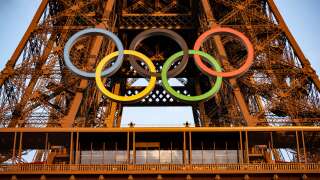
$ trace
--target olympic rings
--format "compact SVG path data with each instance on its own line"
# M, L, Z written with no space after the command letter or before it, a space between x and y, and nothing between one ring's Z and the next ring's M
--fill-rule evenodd
M92 78L96 77L94 72L91 73L83 71L79 69L71 62L69 53L72 47L76 42L77 39L84 36L85 35L97 34L106 36L110 38L115 42L117 48L120 53L117 59L113 65L102 72L102 76L110 76L117 72L120 68L122 64L124 55L122 52L124 49L121 40L113 33L112 32L101 29L95 28L88 28L74 34L67 42L65 45L64 50L64 60L67 67L74 73L86 78Z
M238 76L244 73L249 69L253 62L254 56L254 51L253 46L247 37L243 34L231 28L220 28L210 29L201 35L196 41L194 46L194 50L189 50L187 45L183 38L173 31L165 29L152 29L144 31L136 36L130 45L130 50L124 50L123 46L120 40L116 35L109 31L94 28L90 28L80 31L72 36L67 42L64 49L64 60L67 67L74 73L86 78L95 78L98 89L109 98L115 101L120 102L127 103L140 101L150 93L154 88L157 81L157 77L161 77L163 88L174 98L180 101L188 103L206 101L215 95L219 90L222 84L222 78ZM99 34L109 37L116 45L119 50L104 57L98 65L95 73L86 72L79 69L73 65L70 59L69 53L76 40L87 34ZM238 37L243 41L248 53L246 61L239 69L229 72L222 72L222 69L215 58L208 54L199 50L202 43L204 41L211 35L220 34L231 34ZM148 67L149 71L143 68L131 57L129 59L130 63L137 72L145 76L150 76L149 82L145 89L137 94L130 96L123 96L114 94L105 88L102 78L104 76L109 77L114 74L119 70L123 62L125 53L127 55L132 55L141 59ZM209 91L203 94L195 96L189 96L181 94L174 90L170 85L167 78L173 77L181 73L187 65L189 56L189 54L194 56L195 63L200 71L209 76L217 76L214 86ZM156 73L156 68L151 59L141 53L134 50L141 41L153 35L162 35L174 39L182 49L182 51L176 53L169 57L164 63L160 73ZM181 63L176 66L175 69L169 70L173 63L175 63L182 55L183 56ZM213 66L213 69L206 66L201 59L200 56L202 56L206 62ZM109 67L104 70L105 66L111 62L116 57L117 57L116 61Z
M170 67L179 57L183 55L183 51L181 51L176 53L170 57L168 59L163 66L161 73L161 78L164 89L170 94L174 97L180 101L187 102L198 102L205 101L211 98L214 94L218 92L221 86L222 82L222 77L218 76L214 85L209 91L201 95L195 96L189 96L181 94L174 90L170 85L168 81L168 79L167 72ZM214 67L217 72L221 72L221 68L218 62L210 55L204 52L196 50L189 50L188 53L193 55L197 54L205 58L210 64L214 66ZM198 69L202 71L200 68Z
M246 47L248 53L247 58L245 62L239 69L229 72L217 72L208 67L204 64L199 56L200 55L195 54L194 56L196 64L196 65L206 73L212 76L231 77L237 76L242 74L246 72L249 69L253 62L254 56L254 50L253 46L250 41L245 35L240 32L230 28L223 28L219 27L217 28L211 29L203 33L196 41L194 46L194 50L199 50L202 43L204 41L211 35L211 36L217 34L223 33L232 34L239 37L243 42Z
M122 96L116 95L109 91L105 88L101 78L102 73L101 72L103 69L105 64L109 62L115 57L119 55L119 51L117 51L110 54L103 58L101 62L98 65L96 70L96 74L95 78L97 85L101 92L111 99L118 102L136 102L142 99L152 91L155 86L156 82L156 78L155 76L151 76L150 80L147 87L144 90L137 94L130 96ZM123 54L132 55L138 57L146 63L149 68L150 72L155 73L156 69L152 62L148 57L141 53L136 51L130 50L125 50L124 49Z
M130 50L134 50L137 48L138 44L142 42L145 39L152 36L156 36L160 35L168 37L172 39L177 42L183 51L184 52L183 57L180 64L179 64L173 69L168 72L168 77L173 77L179 74L183 71L187 64L188 60L188 48L187 44L183 38L178 34L175 32L171 30L158 28L156 28L152 29L146 30L138 34L132 41L129 47ZM140 75L147 76L153 76L160 77L161 75L162 74L158 73L153 74L147 71L137 63L134 59L130 58L130 63L133 67Z

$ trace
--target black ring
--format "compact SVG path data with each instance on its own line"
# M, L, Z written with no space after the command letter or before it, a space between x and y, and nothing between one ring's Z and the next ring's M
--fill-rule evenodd
M158 28L154 28L152 29L146 30L138 34L132 41L129 47L130 50L134 50L136 49L138 44L145 39L152 36L156 36L160 35L168 37L172 39L178 43L184 53L181 62L173 69L168 71L168 77L174 77L182 72L185 68L188 62L189 55L188 52L188 46L184 39L178 34L175 32L171 30ZM151 73L147 70L142 67L133 58L129 58L130 63L137 72L139 74L145 76L152 76L161 77L161 73Z

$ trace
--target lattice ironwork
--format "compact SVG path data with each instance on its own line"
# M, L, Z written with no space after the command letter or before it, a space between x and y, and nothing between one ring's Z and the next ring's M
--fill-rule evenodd
M187 41L190 49L198 35L212 27L218 26L231 27L240 31L247 35L254 45L255 53L255 61L249 71L240 78L224 80L222 89L214 98L206 102L193 105L195 120L199 126L248 126L319 125L320 109L319 79L288 30L272 0L238 0L166 1L162 0L152 1L110 1L89 0L91 1L44 0L41 5L29 28L14 54L1 73L0 84L0 127L70 127L74 126L85 127L112 127L120 125L122 109L122 105L111 101L102 95L96 87L94 80L83 79L71 73L65 66L63 60L63 47L68 38L77 31L89 27L96 27L105 28L117 33L127 49L134 36L143 30L156 27L173 29ZM94 71L94 67L101 58L113 51L115 47L111 41L105 38L89 36L81 39L74 46L71 52L71 56L77 67L90 71ZM207 40L201 48L219 59L225 70L231 70L240 66L246 56L246 51L236 38L222 35L218 38ZM209 79L195 68L191 57L189 63L184 72L176 78L182 85L175 88L194 96L209 89L214 79ZM130 65L126 62L118 73L105 83L108 88L116 93L130 95L143 87L133 86L137 78L141 78ZM167 42L156 37L150 39L140 45L138 50L148 54L155 63L158 70L162 68L163 61L180 48L170 42L167 47L163 45ZM181 106L188 105L177 101L163 93L163 89L159 83L155 90L144 100L129 106L163 106L168 105ZM117 91L114 87L117 83L120 87Z

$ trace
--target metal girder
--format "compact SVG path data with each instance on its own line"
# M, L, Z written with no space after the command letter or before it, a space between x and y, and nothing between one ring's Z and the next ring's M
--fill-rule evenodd
M5 68L0 74L0 87L4 85L3 84L10 76L13 72L14 71L13 69L20 55L24 48L32 33L37 27L39 21L41 17L47 6L49 0L42 0L42 1L32 20L30 24L18 45L13 54L7 63Z
M268 3L274 14L274 15L278 22L281 29L283 30L287 37L295 52L299 58L299 59L304 67L308 72L310 76L316 85L318 90L320 91L320 81L315 71L311 66L310 62L309 61L305 56L294 37L293 36L285 22L280 13L276 5L273 0L267 0Z
M4 127L11 120L10 126L15 126L17 121L22 124L28 122L27 126L33 126L32 123L38 124L45 123L47 118L59 117L54 122L61 122L63 127L71 127L77 117L85 121L84 127L92 126L103 127L105 123L109 126L119 126L122 108L121 104L109 101L94 86L94 82L82 80L79 87L68 87L57 90L46 85L47 80L58 83L61 75L61 85L72 82L69 78L79 80L64 69L61 55L64 42L70 32L76 31L99 24L104 28L105 26L119 29L119 36L126 46L136 33L145 28L158 27L174 29L192 44L197 35L210 27L219 25L233 28L245 33L251 40L255 48L256 58L252 67L244 76L224 81L221 91L210 101L201 104L191 105L168 98L164 98L167 94L162 93L162 88L159 83L153 92L142 101L127 106L192 106L195 116L200 116L201 124L207 126L231 126L245 125L244 119L251 126L276 124L280 125L291 124L317 124L319 120L319 101L320 95L318 78L303 55L283 21L282 17L273 6L271 1L220 0L206 1L138 1L109 1L105 3L97 0L73 3L65 0L47 2L50 6L44 6L46 1L43 1L27 32L34 35L22 40L16 51L23 55L23 62L12 68L5 68L0 77L6 79L0 90L0 97L3 95L1 123ZM204 44L203 49L215 56L228 54L228 60L221 62L225 69L229 70L239 65L234 61L242 61L244 52L238 50L243 50L239 44L233 45L233 38L221 36L214 39L208 43ZM189 66L177 78L183 78L187 79L183 86L174 88L180 91L186 91L188 95L193 95L210 87L209 83L203 81L195 82L195 78L200 72L193 73L193 67ZM106 54L110 54L112 48L104 43L91 42L91 47L80 41L84 49L72 51L72 55L79 59L80 64L83 56L91 58L90 48L107 48ZM59 42L57 47L53 46L48 59L44 53L42 58L38 59L40 43L48 45L54 41L45 38L46 35L56 36ZM115 80L140 77L126 63L115 76ZM130 95L129 91L141 91L141 88L121 84L121 94ZM165 55L159 59L153 60L159 71ZM146 43L143 51L149 52L158 51L153 49L151 44ZM122 26L125 18L132 18L136 20L127 26ZM145 8L151 8L149 13L143 13L137 5L141 5ZM44 17L44 21L39 24L37 18L38 14ZM42 69L33 74L35 64ZM182 27L184 18L191 26ZM170 55L172 49L168 48L160 53L166 52ZM55 62L59 61L60 69L55 69ZM44 109L48 112L42 114L35 112ZM114 83L113 76L105 84ZM74 23L65 23L71 19L75 19ZM102 56L103 52L97 50L98 56ZM137 6L126 11L128 6ZM67 116L61 117L65 112L69 112ZM33 24L33 33L29 32ZM80 66L86 66L90 69L88 63ZM68 35L60 37L64 32ZM200 83L200 87L196 87L196 83ZM195 121L199 122L199 118L195 117ZM42 67L43 60L47 60ZM280 119L287 115L287 119ZM12 57L7 66L12 62ZM110 121L110 117L116 118Z
M64 117L61 122L61 126L64 127L72 127L74 122L83 98L83 93L82 91L86 89L88 85L88 80L84 79L81 79L79 87L80 92L76 92L76 93L71 103L71 105L67 116ZM93 43L93 46L91 50L90 49L90 54L94 55L98 55L103 39L102 37L96 37ZM103 17L103 19L109 19L112 10L114 5L115 0L108 0L105 7ZM104 23L97 25L97 27L102 28L106 28ZM91 65L95 63L89 60L88 65Z
M232 78L228 80L229 81L233 88L233 91L238 103L241 110L241 112L249 127L250 126L255 126L257 122L256 118L250 115L250 113L247 105L243 96L237 83L236 79ZM209 4L208 0L201 0L205 13L207 17L208 22L209 22L211 27L215 27L219 26L216 22L216 21L213 14L215 13L212 11L210 3ZM223 56L223 57L227 57L227 55L223 45L221 41L220 37L216 36L215 38L214 36L214 41L218 49L219 54ZM226 62L221 62L225 65Z

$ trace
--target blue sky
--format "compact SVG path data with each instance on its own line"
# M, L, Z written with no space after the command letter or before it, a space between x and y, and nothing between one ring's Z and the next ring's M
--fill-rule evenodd
M320 50L319 46L320 38L320 14L319 10L320 6L320 0L275 0L276 3L291 32L297 41L299 45L303 51L306 57L311 61L312 67L316 70L318 75L320 75Z
M320 35L318 34L320 31L320 15L319 10L320 4L320 0L275 0L286 22L301 48L319 75L320 73L320 51L318 43L320 42ZM18 44L27 28L37 8L41 1L39 0L0 0L1 4L0 9L0 21L1 25L0 42L0 71L4 68L5 64ZM123 118L123 122L126 123L132 121L136 121L137 124L141 123L142 124L168 124L179 123L181 124L186 121L189 121L193 118L190 116L192 112L191 109L167 108L160 108L156 109L152 108L146 109L141 108L135 109L124 109ZM158 116L151 116L156 113Z

